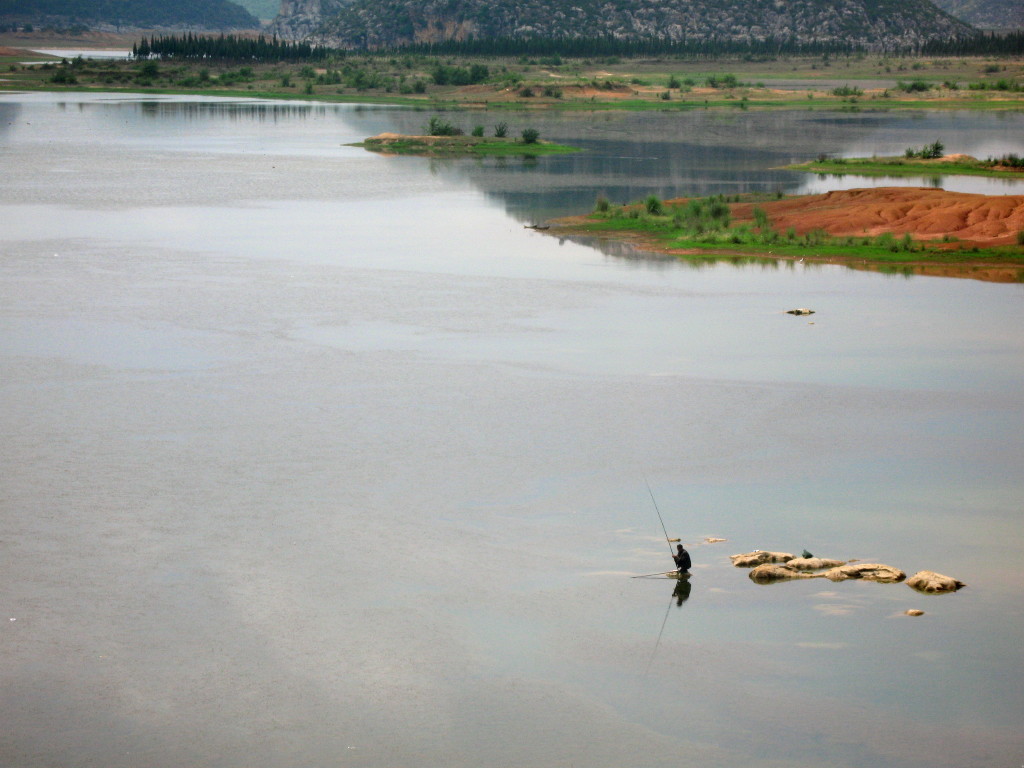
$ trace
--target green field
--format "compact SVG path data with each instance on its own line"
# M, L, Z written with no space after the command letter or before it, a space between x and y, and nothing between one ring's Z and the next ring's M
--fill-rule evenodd
M440 58L418 55L382 55L350 54L313 64L168 60L124 61L79 59L63 61L21 51L12 51L0 61L0 90L120 91L411 105L427 109L604 110L773 109L951 109L1024 110L1024 59L950 58L921 59L858 55L836 58L782 57L765 60L722 59L713 61L654 57L645 59L536 57ZM474 71L472 84L454 85L452 76ZM19 41L0 35L0 46L16 47Z

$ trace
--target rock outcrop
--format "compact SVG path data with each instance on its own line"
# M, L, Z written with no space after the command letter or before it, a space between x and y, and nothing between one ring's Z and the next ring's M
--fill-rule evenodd
M767 563L784 563L794 559L794 555L788 553L757 550L753 552L730 556L733 565L737 567L744 567L748 568Z
M919 571L907 580L907 585L921 593L938 594L954 592L966 586L964 583L950 577L931 571Z
M901 570L886 565L874 563L855 563L832 568L820 575L834 582L856 579L860 579L885 583L897 583L906 580L906 574Z
M797 570L804 571L817 571L839 567L845 565L850 561L839 560L816 557L801 557L786 561L788 566Z
M755 566L749 573L749 578L756 583L765 584L783 581L815 578L819 578L821 574L813 574L792 568L786 563L769 563Z

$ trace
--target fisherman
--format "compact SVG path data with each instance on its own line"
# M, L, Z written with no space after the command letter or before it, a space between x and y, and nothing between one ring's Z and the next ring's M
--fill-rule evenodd
M681 543L677 545L677 551L673 558L680 574L688 573L691 566L691 559L688 552Z

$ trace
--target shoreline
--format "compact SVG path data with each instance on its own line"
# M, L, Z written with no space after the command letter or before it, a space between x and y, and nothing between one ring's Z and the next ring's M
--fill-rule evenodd
M643 206L654 207L650 200L605 214L594 212L552 220L545 234L606 244L624 245L637 250L702 263L721 261L768 263L782 261L837 265L878 272L965 278L1008 283L1024 282L1024 244L1019 233L1024 229L1024 196L972 195L925 188L900 187L845 190L821 194L774 198L750 194L732 202L706 198L680 198L657 203L665 208L658 216L639 213ZM727 207L720 215L731 222L715 234L696 235L677 226L680 213L696 201ZM972 216L985 220L977 225L960 226Z
M1024 60L988 58L884 59L848 57L824 62L816 57L782 57L765 62L730 58L703 60L664 57L598 60L513 56L464 57L442 65L430 57L412 56L400 61L354 52L332 61L231 61L216 59L70 60L33 53L33 48L83 50L135 45L138 36L92 38L17 38L0 34L0 91L156 94L405 106L425 109L560 112L735 110L917 111L921 110L1024 111L1024 87L1017 72ZM464 79L465 85L454 85L453 72Z

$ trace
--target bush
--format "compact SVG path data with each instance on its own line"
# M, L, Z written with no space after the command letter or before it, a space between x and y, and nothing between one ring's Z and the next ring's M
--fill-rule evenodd
M501 122L494 126L494 136L499 138L503 138L507 136L508 128L508 124L505 122Z
M831 91L832 95L842 97L858 97L863 96L863 90L855 86L844 85L840 87L835 88Z
M427 135L434 136L455 136L464 134L462 130L437 117L431 117L428 124L425 129Z
M522 136L523 143L528 144L533 144L538 142L539 136L539 131L533 128L527 128L522 131L521 137Z
M663 212L663 205L661 200L657 196L652 194L647 197L644 202L644 207L648 214L653 215L661 215Z
M607 197L603 194L599 194L595 203L595 211L599 213L608 213L610 209L610 203Z
M901 81L898 81L897 88L902 91L907 93L918 92L926 92L931 89L931 85L923 80L915 80L909 83Z
M484 127L479 125L472 128L471 135L474 137L484 137Z
M936 159L941 158L944 154L945 148L941 141L936 141L917 150L913 148L906 148L904 156L909 159L915 158L926 159Z
M1018 245L1024 246L1024 230L1017 231L1016 238Z

